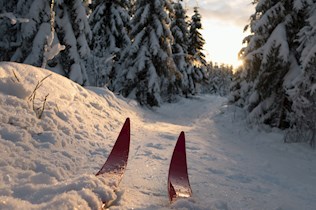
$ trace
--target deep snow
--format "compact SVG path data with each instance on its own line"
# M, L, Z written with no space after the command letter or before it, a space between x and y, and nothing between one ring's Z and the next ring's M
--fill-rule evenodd
M203 95L188 99L181 99L178 103L164 105L153 110L142 108L133 100L124 99L103 88L84 88L61 76L45 70L26 65L7 62L1 62L0 68L0 209L99 209L102 199L119 198L111 209L214 209L223 210L247 209L292 210L296 209L313 210L316 205L316 152L304 144L283 144L283 132L276 130L260 130L246 125L243 112L235 107L227 106L225 98L212 95ZM181 131L185 131L189 174L193 195L191 199L181 200L169 206L167 192L167 171L174 146ZM94 176L106 159L127 116L131 118L131 146L127 170L119 187L114 192L108 181ZM35 93L35 108L42 108L43 98L48 95L42 118L38 119L33 109L33 103L28 99L38 82L49 74L53 74L43 81L42 85Z

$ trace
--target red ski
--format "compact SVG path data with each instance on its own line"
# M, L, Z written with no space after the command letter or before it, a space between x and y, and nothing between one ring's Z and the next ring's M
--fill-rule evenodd
M111 152L106 161L102 167L96 175L96 176L105 175L109 175L118 177L121 179L125 171L127 164L129 152L130 138L130 120L131 119L127 118L115 143Z
M96 176L100 176L108 178L110 180L115 182L115 186L119 184L122 178L126 168L128 160L130 141L130 120L131 119L127 118L115 143L111 152L106 161L100 170L97 172ZM106 207L110 206L115 201L104 201L103 208Z
M175 146L170 165L169 169L168 180L168 190L170 203L174 201L178 198L187 198L192 196L192 192L189 181L187 166L186 152L185 143L185 137L184 132L181 132L181 133Z

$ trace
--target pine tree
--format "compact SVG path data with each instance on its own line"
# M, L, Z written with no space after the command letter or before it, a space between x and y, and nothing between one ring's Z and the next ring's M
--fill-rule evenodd
M126 47L130 45L130 40L128 30L130 27L130 17L128 11L129 1L124 0L120 0L110 1L106 0L99 3L89 18L90 25L92 29L93 37L92 41L90 46L94 53L94 68L96 72L96 76L97 80L96 82L97 86L103 86L108 83L112 82L113 77L115 77L114 66L116 61L120 60L121 54Z
M88 76L87 71L90 71L86 68L91 68L87 64L90 57L90 49L88 44L91 39L91 32L86 13L86 11L82 3L82 0L56 0L56 30L57 36L61 44L66 47L59 55L55 61L55 65L60 64L62 67L61 73L77 83L85 85L89 84Z
M172 17L171 27L171 31L174 38L174 41L172 45L173 58L178 69L181 72L182 76L181 88L184 95L193 94L195 93L195 86L192 73L192 67L189 61L188 53L189 39L188 25L186 19L187 19L186 12L183 7L179 0L174 5L174 13Z
M198 10L198 7L194 7L194 13L191 18L190 30L189 35L189 48L188 50L190 55L191 55L200 62L204 65L206 65L205 56L202 51L205 43L205 41L202 35L202 34L198 31L202 29L201 16Z
M24 37L21 31L24 24L28 24L31 20L27 17L28 9L29 11L31 1L27 1L15 0L10 1L0 0L0 61L10 61L13 56L21 44Z
M50 22L51 18L50 13L50 1L34 0L20 0L16 3L15 10L18 16L27 18L26 22L20 25L18 32L17 30L15 36L19 37L20 41L18 45L13 54L7 59L13 61L30 64L36 66L41 66L44 58L44 47L47 41L47 37L51 34L51 27Z
M175 96L179 90L179 86L180 74L177 69L172 58L171 41L173 38L169 28L170 20L167 11L171 12L172 8L171 3L166 0L138 0L136 3L136 9L135 14L132 19L132 26L131 35L133 42L123 59L122 64L118 67L121 71L115 82L114 90L121 93L123 96L135 98L143 105L156 106L166 101L174 100Z
M288 90L288 94L291 99L293 112L289 117L291 128L288 133L286 141L296 142L298 141L309 142L311 146L315 147L316 141L316 67L316 18L316 3L311 1L307 2L304 1L302 4L299 4L298 10L301 11L302 16L306 22L299 32L297 41L298 45L297 51L297 55L300 55L299 61L301 74L292 81L293 87Z
M247 46L240 51L240 56L244 61L244 72L242 75L244 81L240 87L243 93L244 101L243 105L249 112L249 120L253 122L264 123L277 127L284 128L288 126L287 117L287 113L291 112L289 99L286 94L285 79L290 72L292 67L297 62L296 53L295 37L302 23L297 6L296 1L290 1L288 0L276 1L257 0L252 2L256 5L256 12L251 17L250 24L244 29L250 29L251 34L243 40Z
M227 65L223 64L219 65L215 63L215 66L211 61L207 66L207 78L209 78L208 84L203 86L202 87L202 93L218 94L222 96L228 95L233 75L233 68L231 65Z
M234 73L232 79L233 77L233 80L230 86L230 93L228 97L228 101L231 103L233 103L237 106L242 106L244 103L243 99L241 92L241 88L242 76L243 71L242 67L239 67Z
M26 21L13 27L12 41L13 45L6 51L6 55L2 59L25 63L40 67L42 66L46 56L50 57L52 55L47 55L47 46L50 45L60 46L54 50L61 50L64 45L65 49L57 56L53 60L49 62L47 68L59 73L81 84L89 84L86 69L86 64L89 57L90 50L87 41L91 38L91 34L82 0L55 0L55 27L52 34L51 21L51 1L37 0L17 0L13 5L5 7L15 13L17 17L24 18Z
M193 78L195 83L199 83L206 79L206 62L204 53L202 52L205 41L202 35L202 34L198 31L202 29L201 16L198 10L198 7L194 7L194 13L191 18L190 28L189 33L189 44L188 53L190 56L190 61L192 65L192 69L191 70L193 74Z

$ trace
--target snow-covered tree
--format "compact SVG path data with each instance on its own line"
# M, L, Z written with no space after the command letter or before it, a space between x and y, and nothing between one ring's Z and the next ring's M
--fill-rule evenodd
M89 20L92 31L93 37L90 46L93 52L93 66L96 73L96 85L99 86L104 86L104 85L112 82L113 77L115 77L114 67L115 61L120 60L121 54L126 47L130 45L130 40L128 30L130 27L130 17L128 11L129 5L129 1L125 0L117 0L111 1L105 0L99 2L92 14L90 15Z
M249 120L253 122L264 123L274 126L283 128L288 126L287 115L291 103L286 93L288 83L286 79L292 71L292 67L297 63L295 39L296 35L302 26L302 21L298 7L298 2L303 2L303 0L285 0L277 1L257 0L252 2L256 5L256 12L251 16L250 23L245 29L250 29L251 34L244 39L246 46L240 52L240 56L244 61L244 69L245 73L241 74L245 82L240 83L240 87L243 92L244 102L243 106L249 111Z
M186 11L184 9L180 1L179 0L174 4L174 12L171 17L172 20L171 25L171 30L174 40L172 46L173 58L178 69L181 72L182 76L181 88L184 94L186 95L195 93L195 83L193 79L192 68L191 64L189 61L188 53L189 39L188 34L189 36Z
M234 104L238 106L242 106L244 103L243 99L244 99L241 94L241 86L243 69L241 65L239 68L237 68L233 75L232 80L233 80L231 83L229 88L230 92L228 96L228 100L231 104L233 102Z
M202 92L206 93L217 94L224 96L228 94L233 76L233 66L224 64L218 65L216 62L215 65L211 62L207 64L207 76L208 80L206 84L202 86Z
M55 23L51 24L51 5L52 1L36 0L17 0L10 6L6 6L5 10L10 9L17 17L27 19L26 23L18 24L12 28L13 33L12 36L13 41L8 42L15 44L7 52L4 59L29 64L36 66L42 66L44 61L46 68L50 69L70 78L80 84L88 84L86 69L86 60L88 59L90 51L87 41L91 38L90 28L87 19L85 9L82 4L82 0L55 0L55 12L56 16L54 16ZM46 65L45 59L56 57ZM56 55L63 49L62 45L66 48L57 56ZM53 31L51 25L56 26ZM7 41L7 36L3 38Z
M44 52L42 64L42 68L46 68L47 62L51 60L61 52L59 51L61 51L65 49L65 47L64 45L60 45L60 43L53 43L55 38L55 13L54 8L55 4L54 0L52 0L50 8L50 35L46 37L46 43L44 46Z
M21 41L18 47L15 51L10 60L18 62L25 63L37 66L42 66L43 61L44 57L44 47L47 42L47 38L51 32L51 26L50 22L51 18L50 13L50 8L51 4L50 1L34 0L19 0L16 5L16 11L19 16L25 17L29 20L26 24L21 24L20 30L17 32L17 36L21 37Z
M122 63L118 68L121 72L117 71L119 75L116 79L114 89L116 92L120 92L123 96L135 98L142 104L152 106L156 106L165 101L170 101L174 99L174 95L179 92L179 85L181 78L181 74L177 69L172 58L171 42L173 38L169 27L170 19L167 12L173 11L170 1L166 0L137 0L135 13L132 19L132 25L131 34L133 42L126 54L122 59Z
M54 64L57 65L58 64L62 66L61 73L68 77L72 80L80 84L89 84L87 72L87 64L90 57L89 40L91 40L91 32L87 17L85 8L82 3L82 0L55 0L57 5L56 6L56 32L60 43L66 47L59 55L56 63Z
M206 62L204 53L202 52L205 41L202 35L199 30L201 30L202 29L201 16L199 12L198 7L194 7L194 13L191 18L190 28L189 35L189 46L188 50L190 55L191 55L200 62L204 65L206 65Z
M16 5L18 4L19 0L14 0L8 1L4 0L0 0L0 12L1 12L0 14L11 13L16 13Z
M286 141L301 141L308 142L315 147L316 141L316 4L312 1L304 1L300 8L303 14L302 14L306 22L305 26L299 31L297 40L298 46L297 51L300 56L299 61L301 73L299 76L292 80L293 87L288 89L288 94L292 102L292 108L293 112L289 117L291 128L287 136Z
M189 42L188 53L192 68L191 69L195 83L203 82L204 79L205 81L206 67L206 62L204 53L202 52L205 41L202 35L199 30L201 30L202 29L201 16L199 12L198 7L194 7L194 13L191 18L190 28L189 31Z
M21 5L23 1L16 0L8 1L4 0L0 0L0 61L9 61L14 54L17 49L22 43L23 38L21 32L21 28L23 24L24 24L30 21L26 18L26 14L25 10L22 10ZM24 3L24 8L28 6L28 4Z

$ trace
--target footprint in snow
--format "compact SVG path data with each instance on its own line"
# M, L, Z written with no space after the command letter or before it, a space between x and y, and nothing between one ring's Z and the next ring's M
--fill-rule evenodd
M160 134L159 136L164 139L174 141L176 141L176 137L172 135L164 134Z
M95 109L99 111L103 110L103 108L100 104L92 102L91 101L90 105L95 108Z
M237 174L233 175L227 176L227 178L235 181L239 181L238 182L246 184L247 183L251 183L253 180L253 178L240 174Z
M198 151L202 149L195 147L191 146L187 146L187 150Z
M146 147L158 149L161 150L165 149L162 144L157 144L149 143L145 145L148 146Z
M211 168L207 168L206 170L214 174L219 175L223 175L226 173L224 171Z

